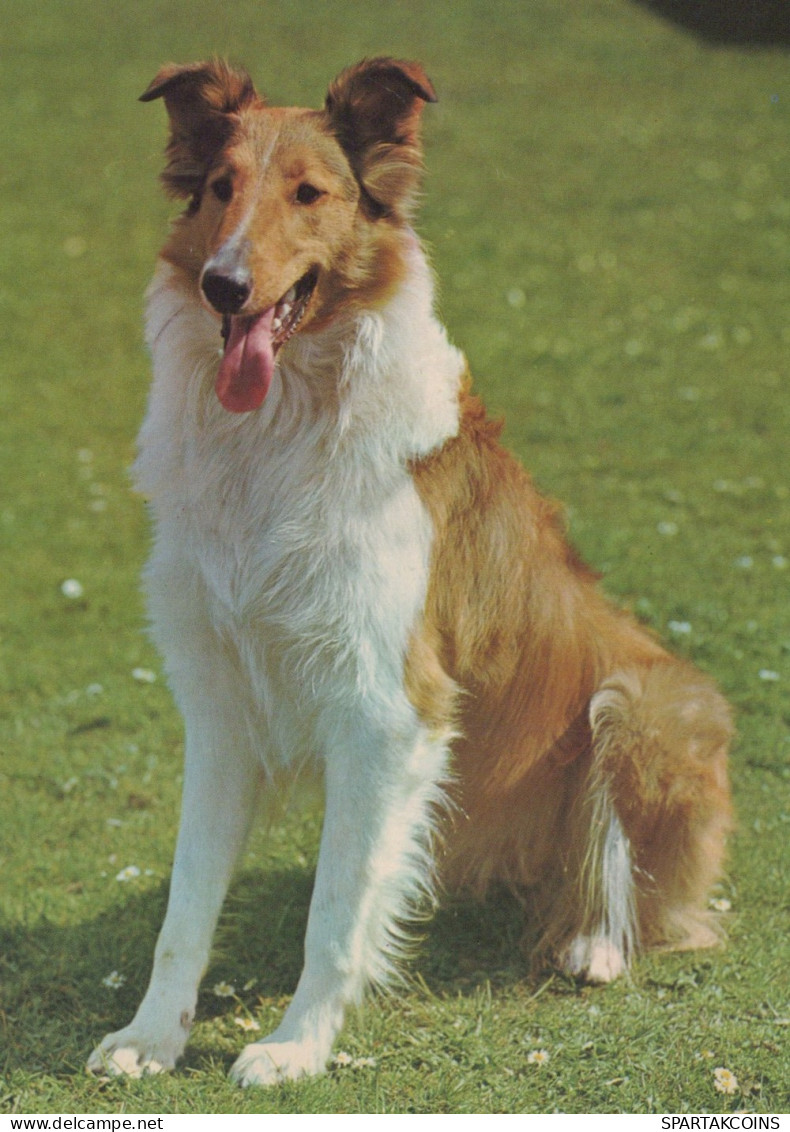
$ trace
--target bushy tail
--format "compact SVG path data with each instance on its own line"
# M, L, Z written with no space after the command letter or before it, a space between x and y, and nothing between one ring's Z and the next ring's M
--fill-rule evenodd
M688 948L711 946L722 934L707 901L711 887L720 876L732 814L726 769L727 751L732 732L729 708L707 677L668 657L648 666L616 673L602 683L590 701L591 757L586 777L566 827L567 845L563 881L552 907L542 947L551 949L568 972L595 981L607 981L624 970L639 947Z
M727 835L733 823L727 772L727 753L732 734L731 710L710 681L690 666L669 659L643 670L618 674L605 681L590 702L590 716L593 738L592 786L607 789L631 848L639 932L644 946L690 948L710 945L718 939L715 918L707 906L710 889L721 873Z

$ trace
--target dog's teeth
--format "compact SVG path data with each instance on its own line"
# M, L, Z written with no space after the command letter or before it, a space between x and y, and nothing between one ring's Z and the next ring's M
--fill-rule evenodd
M294 284L289 290L283 297L284 298L280 301L284 304L291 304L296 298L296 287Z
M272 330L275 331L279 330L282 324L282 318L278 316L273 319L272 324Z
M281 305L280 310L280 316L281 321L285 320L290 316L292 307L290 303L286 302Z

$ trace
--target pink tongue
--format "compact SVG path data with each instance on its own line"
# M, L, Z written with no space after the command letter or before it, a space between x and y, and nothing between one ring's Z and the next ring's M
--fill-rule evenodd
M269 389L274 368L274 348L272 340L272 326L275 310L274 305L251 321L242 317L232 317L230 321L230 331L215 385L217 395L224 408L231 412L241 413L253 411L260 407Z

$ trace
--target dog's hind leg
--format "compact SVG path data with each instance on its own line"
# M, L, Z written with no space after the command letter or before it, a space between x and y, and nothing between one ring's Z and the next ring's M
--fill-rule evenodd
M305 940L304 967L295 995L279 1027L266 1040L247 1046L232 1069L232 1076L244 1085L266 1085L323 1070L348 1005L358 1001L368 983L386 983L404 949L404 923L431 885L430 842L436 807L444 801L440 785L446 762L445 743L427 736L421 727L402 718L381 723L347 722L336 725L326 761L326 808L319 857Z
M720 876L726 836L732 823L726 768L727 750L732 730L728 706L708 679L685 664L668 659L647 667L611 676L591 698L589 713L592 736L592 761L581 805L571 820L573 850L568 862L568 883L558 906L553 933L564 932L566 941L559 949L561 965L570 972L593 981L608 981L623 970L636 947L694 948L714 944L718 938L707 901L711 886Z
M214 929L236 860L244 843L255 808L260 772L238 718L233 716L232 677L226 673L226 696L181 696L187 729L185 770L181 818L166 916L156 947L153 970L148 989L132 1022L124 1029L108 1035L91 1055L87 1069L98 1074L139 1076L171 1069L182 1053L193 1021L199 981L207 963ZM224 681L218 665L212 671L213 692Z
M568 973L591 982L608 982L624 972L638 941L632 849L605 785L598 783L591 786L587 801L586 843L581 853L573 909L576 920L575 934L560 951L560 964Z

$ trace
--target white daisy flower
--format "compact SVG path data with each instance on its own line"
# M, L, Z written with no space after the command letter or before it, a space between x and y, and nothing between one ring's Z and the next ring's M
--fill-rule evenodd
M531 1051L527 1056L527 1061L529 1064L544 1065L549 1061L549 1053L545 1050L536 1050Z
M730 901L725 898L714 898L709 901L709 906L714 910L720 912L726 912L730 911L732 906Z
M123 882L127 882L140 876L142 871L135 865L131 865L122 869L116 876L116 881Z
M718 1091L725 1094L731 1095L736 1093L738 1089L738 1082L736 1077L729 1069L722 1067L714 1069L714 1088Z
M253 1019L246 1017L236 1016L234 1019L235 1024L246 1032L256 1032L260 1030L260 1025Z

